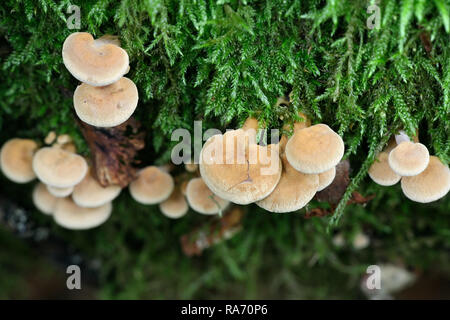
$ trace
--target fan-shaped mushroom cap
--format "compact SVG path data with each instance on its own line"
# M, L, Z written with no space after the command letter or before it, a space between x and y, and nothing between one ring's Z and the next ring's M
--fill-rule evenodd
M444 165L439 159L440 158L431 155L427 168L422 172L416 176L404 177L401 180L401 186L405 196L414 201L424 203L435 201L445 196L450 191L450 173L448 165Z
M242 129L228 131L223 135L216 135L207 140L200 154L200 173L206 184L210 188L212 192L222 198L238 204L247 204L261 200L269 195L275 188L281 176L281 163L277 152L271 145L267 146L261 146L248 142L251 137Z
M89 33L81 32L76 32L67 37L63 45L62 53L63 61L66 67L73 76L80 81L93 86L105 86L113 83L120 79L127 71L129 63L128 53L121 48L111 43L106 43L103 41L96 42Z
M294 134L288 141L286 147L286 155L289 162L295 169L301 172L311 174L325 172L338 164L344 153L344 144L342 138L325 124L318 124L313 126L298 130Z
M216 214L220 212L225 209L229 205L229 201L221 198L213 193L207 186L202 178L195 178L190 180L187 186L186 194L187 200L191 208L196 211L203 214Z
M87 164L84 158L80 156L56 147L44 147L37 151L33 159L32 165L35 172L40 181L48 185L60 188L65 188L73 186L79 183L83 179L86 174L88 169Z
M401 143L389 153L388 161L391 168L395 172L401 176L413 176L418 174L422 172L427 167L429 160L429 154L428 149L424 145L420 143L415 143L407 141Z
M401 176L394 172L389 165L388 160L389 156L388 152L383 151L378 154L376 160L372 164L368 171L368 173L371 179L378 184L384 186L391 186L395 184L401 180Z
M274 190L270 195L255 203L260 207L268 211L280 213L296 211L304 207L314 196L319 185L319 176L316 174L304 174L294 169L287 160L284 154L281 156L283 167L281 177L279 182Z
M129 78L123 77L116 82L107 86L97 87L83 83L76 88L74 95L74 108L79 118L83 121L93 126L100 127L111 127L119 125L128 120L135 110L138 102L138 92L135 84Z
M38 210L45 214L50 215L53 213L57 203L58 199L48 192L47 188L43 183L39 183L33 188L32 199L34 204Z
M168 199L159 204L160 211L167 217L175 219L183 217L187 212L189 208L185 198L181 192L177 187L172 193Z
M337 168L333 167L332 168L322 173L318 174L319 178L319 185L317 191L321 191L328 187L333 181L335 177L336 173L336 169Z
M133 198L138 202L144 204L154 204L162 202L168 198L174 189L174 182L171 175L154 166L148 166L140 171L138 178L129 185L129 191Z
M62 198L58 200L53 216L56 223L65 228L73 230L82 230L94 228L102 224L110 217L112 210L112 205L110 202L95 208L82 208L75 204L71 198Z
M26 183L32 181L36 176L32 168L32 161L34 152L37 148L37 144L32 140L15 138L6 142L2 147L0 151L0 166L5 176L15 183Z
M48 184L47 188L48 192L54 196L55 197L60 198L68 196L72 193L74 188L73 186L64 188L61 188L50 186Z
M85 207L89 208L98 207L112 201L119 195L121 191L121 186L113 185L106 187L101 186L96 179L92 175L90 171L81 182L75 186L72 196L73 201L80 207Z

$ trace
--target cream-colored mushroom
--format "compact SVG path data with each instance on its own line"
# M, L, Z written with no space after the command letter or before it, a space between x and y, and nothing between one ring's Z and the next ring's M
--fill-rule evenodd
M72 196L73 201L80 207L85 207L89 208L98 207L112 201L119 195L121 191L121 186L113 185L105 187L99 184L99 183L92 174L90 171L81 182L75 186Z
M0 167L5 176L12 181L18 183L26 183L31 181L36 178L36 176L32 168L32 163L33 155L37 148L37 144L32 140L15 138L6 142L2 147L0 151Z
M224 210L228 205L229 201L221 198L213 193L207 186L202 178L195 178L190 180L187 186L186 195L189 206L194 210L200 213L205 214L216 214Z
M48 192L46 185L42 183L38 183L33 189L32 198L34 204L38 210L45 214L50 215L54 212L58 199Z
M412 176L417 175L423 171L427 167L429 160L429 153L427 148L422 144L405 141L402 142L389 153L389 157L388 159L389 165L394 172L401 176Z
M48 192L54 196L55 197L60 198L68 196L71 194L74 188L73 186L64 188L61 188L50 186L48 184L47 188Z
M137 179L129 185L129 191L133 198L138 202L144 204L156 204L168 199L174 188L174 182L171 175L154 166L148 166L140 171Z
M93 38L91 34L83 32L76 32L68 36L64 42L62 52L63 61L66 67L73 76L80 81L88 84L92 86L107 86L117 81L127 72L129 65L129 58L127 52L118 46L110 42L106 42L102 40L96 42Z
M177 219L183 217L187 213L189 208L186 200L179 188L175 188L174 190L168 199L164 201L159 204L160 211L166 216L173 219Z
M388 161L389 153L385 151L380 152L368 171L368 173L371 179L378 184L384 186L391 186L395 184L401 180L401 176L394 172L389 165Z

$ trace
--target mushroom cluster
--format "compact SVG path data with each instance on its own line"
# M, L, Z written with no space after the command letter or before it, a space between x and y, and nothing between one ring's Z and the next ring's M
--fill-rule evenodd
M439 158L435 156L430 156L428 150L425 145L419 143L417 135L411 140L404 131L400 131L394 138L390 140L386 148L378 154L376 159L369 169L369 175L373 181L382 186L390 186L394 185L401 180L401 188L406 197L413 201L423 203L433 202L445 196L450 191L450 171L448 166L441 162Z
M198 165L190 163L185 165L187 173L174 179L169 172L171 168L163 167L149 166L144 168L139 171L137 179L132 182L129 186L130 193L133 199L142 204L149 205L158 204L161 213L170 218L175 219L183 217L188 212L189 206L195 211L202 214L208 215L221 213L230 203L216 195L210 190L201 177L198 176Z
M261 146L256 141L256 130L258 126L258 120L249 117L241 129L228 131L222 135L214 135L205 143L200 154L200 173L206 185L215 194L226 200L238 204L245 204L254 203L268 211L280 213L296 211L302 208L311 201L315 194L331 184L335 176L335 167L343 157L344 151L344 144L340 136L325 124L318 124L311 126L309 120L304 114L300 114L301 121L294 124L294 133L289 139L283 134L278 145Z
M40 148L36 142L32 140L15 138L6 142L0 150L1 168L6 177L17 183L26 183L38 178L39 182L35 187L32 194L33 203L42 213L53 216L55 222L59 225L68 229L80 230L93 228L100 225L108 219L112 210L112 201L121 193L121 188L117 186L102 187L93 176L85 159L76 153L76 149L70 137L64 134L57 137L56 133L50 132L44 141L46 145Z
M120 47L118 37L107 35L95 40L89 33L81 32L76 32L69 35L63 44L62 55L64 64L70 73L77 79L83 83L74 91L73 102L76 113L81 120L90 125L98 127L112 127L117 126L128 120L135 110L138 102L138 92L135 84L129 79L123 76L129 71L129 58L127 52Z

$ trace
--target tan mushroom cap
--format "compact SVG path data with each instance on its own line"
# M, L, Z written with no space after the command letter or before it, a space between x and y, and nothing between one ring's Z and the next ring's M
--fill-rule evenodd
M406 141L401 143L390 152L388 160L389 164L393 171L402 176L413 176L418 174L425 170L428 164L430 156L428 150L424 145L420 143L415 143Z
M168 199L159 204L160 211L166 216L173 219L177 219L183 217L187 213L189 208L186 200L178 187L172 193Z
M174 181L171 175L154 166L148 166L140 171L138 178L129 185L129 190L132 197L138 202L144 204L156 204L168 199L174 188Z
M337 165L342 158L344 153L344 144L342 138L325 124L319 124L299 130L298 129L288 141L286 147L286 155L289 162L295 169L301 172L311 174L321 173L326 171Z
M62 52L63 61L66 67L73 76L80 81L93 86L105 86L113 83L120 79L127 71L129 63L129 58L127 52L118 46L109 42L99 41L94 40L91 34L83 32L76 32L68 36L64 42Z
M38 183L33 189L32 198L34 204L38 210L45 214L50 215L54 212L58 198L54 197L53 195L49 193L46 186L42 183Z
M123 77L116 82L107 86L97 87L83 83L76 88L73 99L75 111L80 119L87 124L98 127L113 127L121 124L130 118L137 106L138 100L138 91L136 85L129 78Z
M102 224L110 217L112 210L112 203L107 203L99 207L93 208L82 208L75 204L71 198L62 198L58 200L53 216L56 223L65 228L73 230L82 230L94 228Z
M368 171L368 173L371 179L378 184L384 186L391 186L395 184L401 180L401 176L394 172L389 165L388 161L389 153L385 151L381 151L378 155L374 162L372 164Z
M255 203L260 207L271 212L282 213L295 211L304 207L314 196L319 185L319 176L316 174L304 174L294 169L287 160L284 154L281 157L283 165L283 169L279 183L271 194L262 200Z
M185 167L186 171L191 172L196 172L198 168L198 164L192 163L185 163Z
M337 168L333 167L332 168L322 173L318 174L319 178L319 185L317 191L321 191L328 187L333 181L335 177L336 173L336 169Z
M85 207L89 208L98 207L112 201L119 195L121 191L121 186L113 185L106 187L101 186L96 179L92 175L90 171L81 182L75 186L72 195L72 199L77 205L81 207Z
M86 175L88 168L87 164L84 158L78 155L56 147L44 147L37 151L33 159L32 165L35 172L40 181L48 185L60 188L65 188L73 186L79 183Z
M238 204L247 204L261 200L269 195L275 188L281 176L282 166L279 158L278 153L272 145L266 146L260 146L249 142L250 136L242 129L228 131L223 135L216 135L207 140L200 154L200 174L209 188L217 195L222 198Z
M37 148L37 144L32 140L15 138L6 142L2 147L0 151L0 167L6 177L12 181L18 183L26 183L32 181L36 176L36 175L32 168L32 161L34 152Z
M195 178L190 180L187 186L186 195L188 203L191 208L197 212L204 214L216 214L224 210L228 205L229 201L221 198L213 193L207 186L202 178Z
M431 156L427 168L422 172L416 176L404 177L401 180L401 185L403 192L410 200L422 203L426 203L438 200L446 195L450 189L450 171L448 165L443 164L438 157Z
M54 197L61 198L68 196L73 192L74 188L73 186L65 188L60 188L51 186L47 186L47 188L48 192L54 196Z

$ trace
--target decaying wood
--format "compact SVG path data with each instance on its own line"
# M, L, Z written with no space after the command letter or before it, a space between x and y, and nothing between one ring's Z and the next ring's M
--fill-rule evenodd
M204 250L214 245L230 238L242 229L242 220L244 213L240 207L233 207L230 211L226 212L221 218L215 217L211 219L203 225L195 229L191 232L182 236L180 239L182 249L185 255L190 256L201 255Z
M328 202L331 204L338 204L345 192L350 181L349 175L350 171L350 164L347 159L340 162L336 167L336 174L335 178L331 184L326 188L315 195L315 199L322 202Z
M138 151L144 148L144 132L140 132L140 123L132 117L124 123L118 126L110 128L101 128L88 125L77 118L78 123L91 151L92 163L97 180L102 186L117 185L125 187L136 178L137 170L135 166L138 162L135 158Z

